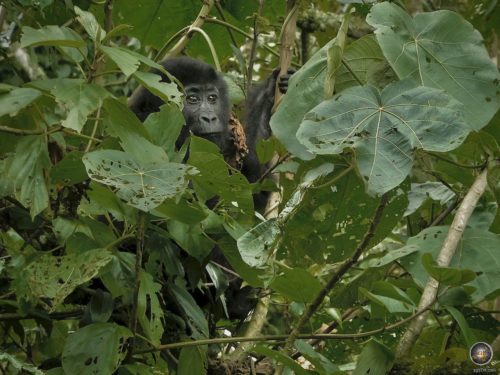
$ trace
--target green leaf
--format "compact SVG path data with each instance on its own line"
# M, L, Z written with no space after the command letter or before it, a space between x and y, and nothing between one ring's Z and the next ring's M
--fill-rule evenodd
M472 271L467 269L460 269L448 267L441 267L437 266L433 259L432 255L429 253L425 253L427 254L422 255L422 263L427 272L435 279L442 284L454 286L459 286L468 283L476 278L476 274Z
M276 219L273 218L259 224L246 233L237 240L237 244L243 261L250 266L259 268L265 265L270 255L270 250L281 234L281 232Z
M325 81L324 94L326 98L333 96L335 88L335 84L336 76L340 67L342 63L343 54L345 46L349 23L350 18L350 14L346 13L343 17L342 23L339 29L333 45L328 49L327 54L327 73Z
M41 91L29 88L15 88L10 91L4 94L0 95L0 117L7 114L14 115L20 110L28 106L34 101L41 96Z
M391 314L400 313L409 313L414 310L408 304L396 299L389 297L377 294L370 292L364 288L359 287L360 294L365 297L373 303L371 307L371 312L373 316L377 315L376 305L385 308L386 311Z
M44 375L44 372L38 369L33 365L22 362L13 355L3 352L0 355L0 362L7 367L11 366L13 369L17 370L16 375L18 373L22 373L26 372L30 374L37 375Z
M176 84L172 82L168 83L167 82L163 82L161 76L157 74L137 71L134 75L138 82L142 85L152 93L160 98L166 103L172 103L176 105L180 108L184 107L183 106L183 94L179 90Z
M208 214L208 210L203 208L201 204L197 201L193 202L182 197L180 200L172 199L167 200L153 210L152 214L157 216L170 218L181 222L185 224L191 224L189 225L197 224L207 218Z
M334 43L335 39L324 46L317 52L295 73L290 77L288 90L277 109L271 118L270 125L274 136L294 155L304 160L309 160L314 157L297 139L295 135L305 114L317 105L323 101L323 92L327 70L327 52Z
M287 298L293 301L306 303L311 302L317 297L322 288L320 282L305 269L297 268L285 269L270 283L270 288L277 291Z
M384 2L373 7L366 21L375 28L375 33L386 58L401 79L411 77L421 85L442 89L465 105L465 118L470 127L477 130L485 126L500 107L499 82L500 76L483 43L483 39L479 32L473 29L472 25L458 14L447 10L417 14L413 19L400 7L395 4Z
M394 354L390 349L381 343L374 339L372 339L364 347L358 359L353 375L384 375L388 373L391 368L394 361Z
M338 367L331 362L328 358L316 351L315 351L313 347L304 341L300 340L295 340L294 345L299 352L309 361L313 364L315 369L322 375L333 375L339 371Z
M339 154L346 148L352 148L356 150L357 164L361 174L368 184L368 192L382 194L397 186L406 178L412 168L414 149L442 152L452 150L460 145L470 130L462 117L462 105L439 90L426 87L415 87L410 81L401 81L387 87L381 92L372 87L353 87L320 104L305 116L297 133L297 138L312 152L318 154Z
M50 168L50 161L44 136L25 136L19 142L17 146L11 163L4 173L5 178L9 185L12 189L17 200L22 204L29 209L32 218L48 207L49 199L44 173Z
M111 47L100 45L99 48L104 54L117 64L120 70L124 73L127 78L136 72L140 64L139 59L128 50L124 48L118 47Z
M85 181L88 177L82 160L84 153L80 151L71 151L66 154L61 161L56 164L51 170L50 176L51 178L51 182L68 186L74 185L81 182Z
M39 298L44 304L47 299L51 300L48 306L52 310L62 303L67 296L78 286L90 280L96 276L101 268L105 266L111 259L111 254L103 249L97 249L78 254L71 254L63 256L54 256L50 254L43 255L34 262L28 265L25 270L24 277L29 285L30 291L34 297Z
M284 365L294 371L295 374L299 375L303 375L314 374L314 373L303 368L295 361L291 358L281 352L271 349L262 345L258 345L252 350L259 354L260 354L270 358Z
M208 366L207 359L207 346L196 346L192 347L188 347L182 348L179 358L178 369L178 375L206 375Z
M148 273L141 271L140 273L139 290L137 302L137 314L138 320L144 332L144 334L150 341L155 346L160 344L164 329L162 324L163 314L162 308L161 308L157 293L159 293L161 289L161 285L154 282L153 277Z
M32 46L48 45L55 46L61 46L72 47L81 49L85 49L85 41L73 30L63 26L62 27L54 26L46 26L39 29L35 29L27 26L22 27L23 34L21 38L21 48Z
M152 142L152 138L146 129L129 108L117 100L109 98L103 103L106 110L105 124L110 133L120 138L122 147L127 154L138 162L144 164L169 161L168 157L163 149Z
M78 133L82 130L89 116L101 106L104 99L111 95L108 91L102 87L94 84L89 84L80 79L62 79L54 81L54 86L50 92L56 97L57 102L60 103L67 112L67 118L60 123L65 127L76 130Z
M424 183L411 183L411 190L408 194L409 204L403 216L407 216L417 211L426 200L430 198L431 199L437 201L442 205L446 204L448 202L455 197L455 193L451 190L445 185L440 182L428 182Z
M178 138L183 125L185 124L185 119L180 108L172 103L168 103L160 107L160 111L158 112L151 113L144 122L144 126L156 144L161 146L167 153L169 160L174 160L176 153L175 143Z
M77 16L76 18L78 22L82 25L87 33L93 41L97 41L101 42L104 38L106 36L106 32L104 30L99 24L95 17L92 13L82 10L78 6L74 6L74 9Z
M82 328L68 336L62 355L62 364L65 374L93 375L98 374L111 374L116 370L125 356L126 352L125 340L133 335L127 328L109 323L96 323Z
M102 291L101 289L97 289L95 294L92 295L88 307L90 315L91 321L97 323L106 323L112 315L114 305L112 295L108 292Z
M84 156L83 160L90 178L96 181L116 188L118 196L132 206L147 212L161 204L165 199L174 197L182 194L187 185L186 176L197 172L194 168L183 164L175 163L153 163L141 165L134 159L130 157L124 152L113 150L101 150L88 153Z
M184 314L193 332L193 337L198 338L207 338L209 333L208 328L208 324L202 311L190 293L186 290L185 286L180 286L176 284L169 284L169 290L176 300L178 305Z
M466 343L467 347L472 347L477 341L473 331L472 331L462 313L454 307L448 306L446 308L453 317L458 324L463 335Z
M483 230L478 230L466 229L458 245L449 267L459 269L468 269L476 273L476 279L467 284L476 288L471 297L475 303L483 299L488 295L498 290L500 283L500 236ZM424 230L416 236L409 239L406 245L399 250L404 250L410 247L412 250L410 254L399 260L403 266L420 286L424 286L428 278L428 274L423 265L421 260L424 253L430 253L435 260L438 255L448 231L448 227L442 226L440 227L432 227Z

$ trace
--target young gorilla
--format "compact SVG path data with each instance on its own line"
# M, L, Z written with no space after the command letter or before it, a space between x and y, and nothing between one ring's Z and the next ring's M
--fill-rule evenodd
M165 60L162 64L169 73L183 84L185 91L185 103L183 111L185 123L176 142L176 147L180 148L190 133L214 142L219 148L225 158L231 158L237 151L232 135L229 122L231 110L227 86L222 77L213 67L203 62L186 57L179 57ZM269 122L274 101L274 90L278 73L276 70L264 83L254 88L246 102L245 131L248 153L244 159L241 171L251 183L257 181L265 168L259 164L256 152L256 145L259 139L268 138L271 134ZM241 319L245 317L255 304L255 292L249 286L240 290L241 280L233 280L225 294L231 302L227 307L231 319ZM142 122L150 113L159 111L163 101L142 87L141 90L131 103L131 108ZM268 194L263 193L255 196L256 206L264 209ZM212 255L212 259L229 267L220 250L216 248ZM286 88L288 75L280 83L280 88ZM164 81L169 81L168 77L162 75Z

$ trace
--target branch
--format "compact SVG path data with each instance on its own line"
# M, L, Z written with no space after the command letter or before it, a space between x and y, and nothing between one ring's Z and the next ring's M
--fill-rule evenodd
M461 203L456 213L443 244L437 259L438 266L445 267L449 265L459 243L468 221L479 199L485 191L487 184L487 169L485 169L476 179ZM396 352L396 358L400 359L408 355L425 325L427 314L422 314L410 325L402 337L398 345ZM430 303L428 302L435 300L438 290L439 282L430 276L429 277L421 297L418 308L418 312Z
M160 351L189 347L216 344L222 344L240 342L253 342L282 341L287 339L288 335L265 335L267 336L249 337L230 337L207 339L186 341L168 344L160 345L154 348L144 349L140 349L133 352L133 355L149 353ZM419 311L404 319L398 322L384 326L380 328L370 331L357 333L335 334L298 334L295 339L335 340L358 339L372 336L395 329L411 321L430 309L433 303L421 311Z
M373 219L369 227L362 240L351 257L345 260L340 266L317 296L313 302L309 305L299 321L293 329L288 338L287 337L286 347L289 351L291 349L295 340L299 335L301 328L308 322L319 307L325 298L346 272L348 272L368 246L375 233L375 231L382 218L383 212L388 202L388 193L381 196L381 198Z
M251 88L253 73L253 69L256 55L256 51L258 43L258 39L260 32L259 23L259 19L262 15L263 7L264 0L259 0L259 4L258 11L254 18L253 39L252 43L251 48L247 73L247 97L249 97Z

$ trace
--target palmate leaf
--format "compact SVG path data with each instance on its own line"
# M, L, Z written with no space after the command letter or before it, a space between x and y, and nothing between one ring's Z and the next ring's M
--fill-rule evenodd
M182 193L187 185L186 175L198 173L195 168L179 163L160 162L144 164L140 164L134 159L128 156L125 152L113 150L101 150L86 154L83 159L88 174L90 178L101 183L115 187L117 196L124 200L132 206L147 212L160 205L165 199L174 197Z
M465 117L470 126L477 130L486 125L500 107L499 73L496 66L489 57L481 35L466 21L459 14L445 10L418 14L413 18L398 6L386 2L374 6L367 18L367 22L375 28L375 34L385 56L400 78L410 77L421 85L442 89L465 105Z
M368 184L368 192L378 194L382 194L394 188L404 180L412 167L414 149L443 152L458 147L470 130L463 118L463 106L440 90L427 87L415 87L411 81L401 81L387 87L381 92L370 86L349 88L331 99L323 102L306 115L297 133L298 140L312 152L318 154L337 154L349 147L355 149L359 171Z

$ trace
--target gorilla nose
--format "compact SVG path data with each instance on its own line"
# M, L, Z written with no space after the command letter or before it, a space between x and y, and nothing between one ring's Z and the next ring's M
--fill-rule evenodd
M215 123L216 123L217 119L218 118L214 115L205 115L200 117L201 121L201 122L206 124L211 125Z

